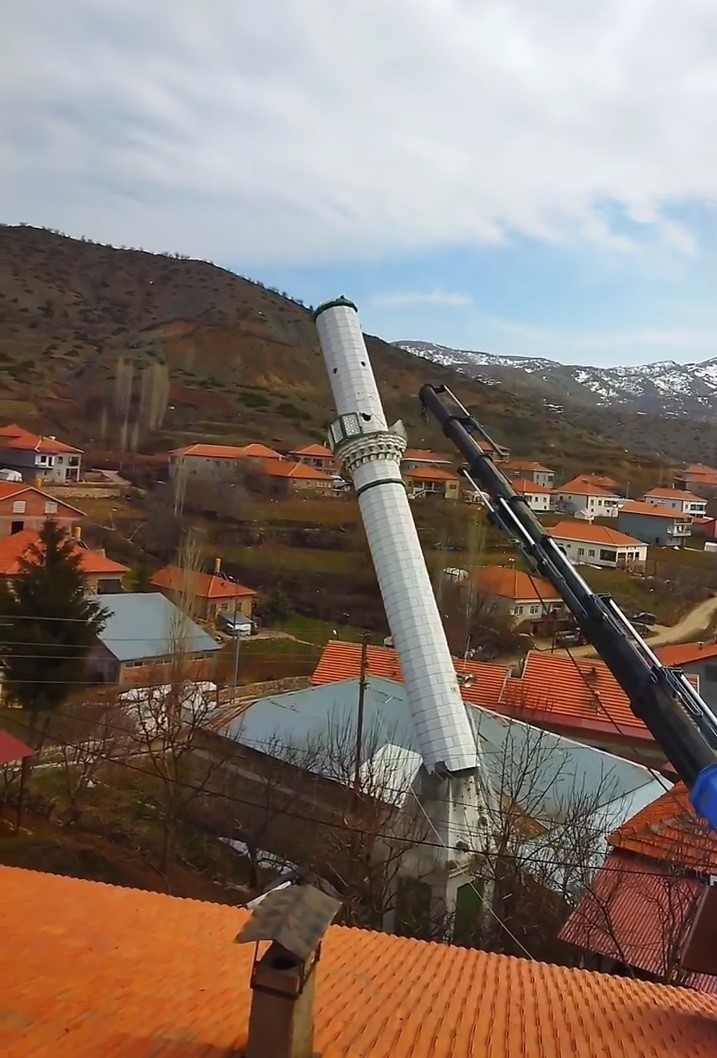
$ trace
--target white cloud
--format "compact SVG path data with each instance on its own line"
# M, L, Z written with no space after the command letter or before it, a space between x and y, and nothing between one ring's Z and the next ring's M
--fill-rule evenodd
M436 290L429 292L410 291L400 292L386 292L373 295L370 300L372 305L381 308L399 309L403 308L416 307L458 308L470 306L474 301L470 296L456 292Z
M1 135L0 192L5 220L42 223L109 241L186 252L252 266L397 254L463 244L500 243L511 230L548 240L588 242L612 253L635 253L634 238L607 222L600 205L614 201L672 254L693 253L696 235L664 213L671 204L717 200L717 5L706 0L608 0L590 5L567 0L505 0L488 4L461 0L269 0L258 3L182 0L5 0L0 48Z

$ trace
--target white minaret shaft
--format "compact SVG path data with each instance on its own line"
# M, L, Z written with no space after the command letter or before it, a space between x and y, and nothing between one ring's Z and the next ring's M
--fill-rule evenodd
M319 306L314 315L339 419L330 427L329 440L339 465L353 481L393 640L400 657L405 686L425 767L430 771L464 772L478 768L479 759L475 739L464 705L399 468L407 440L401 422L389 430L359 324L356 306L342 298Z

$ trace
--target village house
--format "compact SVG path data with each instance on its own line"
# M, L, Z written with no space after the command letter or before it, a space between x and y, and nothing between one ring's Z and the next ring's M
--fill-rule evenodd
M15 424L0 428L0 470L14 471L22 475L22 481L58 484L80 481L82 450L60 441L54 436L43 436L35 434Z
M690 516L680 513L670 506L648 503L644 501L628 501L619 511L617 520L618 528L629 535L648 544L659 546L682 546L690 536L692 531L692 520Z
M617 494L621 493L621 488L620 483L614 478L601 472L589 472L579 474L572 480L594 485L609 492L613 492Z
M107 557L104 549L90 549L81 539L79 526L74 526L72 538L72 552L79 560L79 567L88 593L101 595L117 593L123 590L123 578L130 572L128 567ZM25 529L15 534L0 538L0 578L11 580L19 574L19 561L23 556L27 557L40 547L38 530L32 529Z
M250 909L3 865L0 869L2 944L0 962L4 1007L3 1041L6 1058L161 1055L165 1058L228 1058L231 1054L257 1058L304 1058L311 1054L347 1058L387 1055L398 1058L706 1058L714 1055L717 996L471 948L445 945L328 923L340 915L340 903L306 885L283 890ZM289 947L281 949L273 938L281 933ZM307 925L305 930L288 930L294 920ZM252 942L252 935L268 937L263 943Z
M108 683L122 686L146 686L171 684L174 678L197 681L213 679L219 644L185 615L160 592L96 596L98 603L109 611L109 617L89 655L88 666L90 678L99 683Z
M689 466L683 470L674 472L674 485L676 489L692 492L700 496L713 496L717 491L717 469L698 463Z
M645 493L641 499L645 502L652 505L670 508L681 515L687 515L691 517L705 517L707 500L688 491L679 489L655 488Z
M565 609L563 600L549 582L540 576L530 574L514 567L494 566L484 566L476 575L476 584L481 595L496 602L504 614L512 619L516 625L530 624L537 625L550 615L563 613Z
M617 517L620 505L625 501L617 494L582 478L577 478L553 489L553 508L560 512L570 513L592 518L597 517L606 518Z
M555 475L553 470L536 461L513 458L502 463L501 469L505 476L514 481L529 482L549 490L553 488Z
M654 648L663 664L682 669L687 677L694 683L699 692L711 708L717 711L717 641L711 640L668 645Z
M214 621L220 613L239 614L251 619L256 592L226 576L221 570L221 559L216 559L213 572L189 571L173 566L166 566L156 572L151 579L151 584L177 606L189 605L191 614L202 620Z
M316 443L307 445L301 448L291 450L288 454L289 459L323 471L327 473L331 473L336 471L336 466L333 454L329 448L325 445Z
M571 561L577 564L586 564L611 568L631 568L643 565L647 559L647 545L635 538L610 527L579 520L565 520L550 528L549 532Z
M287 460L280 461L269 459L258 463L258 468L265 479L268 492L273 497L282 499L298 495L308 496L313 495L332 495L332 476L323 471L299 462L292 463Z
M85 513L37 487L20 482L0 481L0 538L22 532L26 529L39 530L45 521L50 518L63 528L69 531L78 522L85 518Z
M581 965L589 969L675 984L704 992L717 993L717 977L710 974L696 974L680 968L685 947L701 901L717 871L717 838L707 823L696 818L684 784L679 783L612 832L607 840L610 850L602 868L562 929L559 937L582 951Z
M452 470L441 467L426 466L421 468L402 470L402 475L407 487L407 493L410 499L433 497L439 497L445 500L457 500L460 495L460 489L461 479Z
M512 482L514 488L526 501L531 510L537 513L541 512L546 513L551 510L553 499L553 493L551 488L528 479L515 478Z
M446 454L423 449L406 448L403 454L401 465L402 471L434 467L448 469L452 466L452 457Z
M453 658L453 662L464 702L519 720L637 763L671 771L663 752L642 720L634 715L627 696L602 661L568 656L550 651L530 650L521 665L512 666ZM311 684L316 685L358 677L361 670L361 643L330 641L326 646L311 677ZM392 648L369 646L367 652L367 672L371 675L399 682L403 679L398 655ZM698 677L687 676L698 691Z
M169 476L172 481L183 478L205 481L232 481L236 476L239 465L245 466L248 459L251 465L259 464L263 467L265 462L280 462L284 459L280 453L262 444L253 443L242 446L196 443L169 452Z

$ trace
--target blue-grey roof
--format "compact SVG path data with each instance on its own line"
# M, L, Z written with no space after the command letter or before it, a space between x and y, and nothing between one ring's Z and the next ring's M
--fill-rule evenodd
M664 792L664 787L645 767L563 737L472 705L466 707L477 737L490 785L521 805L532 818L555 821L562 818L567 807L600 791L600 804L595 804L602 834L613 829ZM341 781L354 768L359 680L352 679L260 699L222 732L229 737L269 755L292 759L318 773ZM383 769L386 785L395 788L414 779L422 763L404 684L368 676L365 690L362 763L372 760ZM342 748L339 754L313 753L312 748L328 745Z
M93 600L109 611L110 615L103 630L98 637L100 641L118 661L123 662L161 657L181 651L194 653L214 651L220 648L213 638L187 617L161 593L127 593L95 596Z

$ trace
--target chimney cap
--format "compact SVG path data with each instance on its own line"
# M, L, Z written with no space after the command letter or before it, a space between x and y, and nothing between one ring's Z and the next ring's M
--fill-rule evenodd
M269 891L258 905L249 921L235 938L235 943L274 941L304 962L308 961L318 948L322 938L341 906L341 901L311 885L290 885Z

